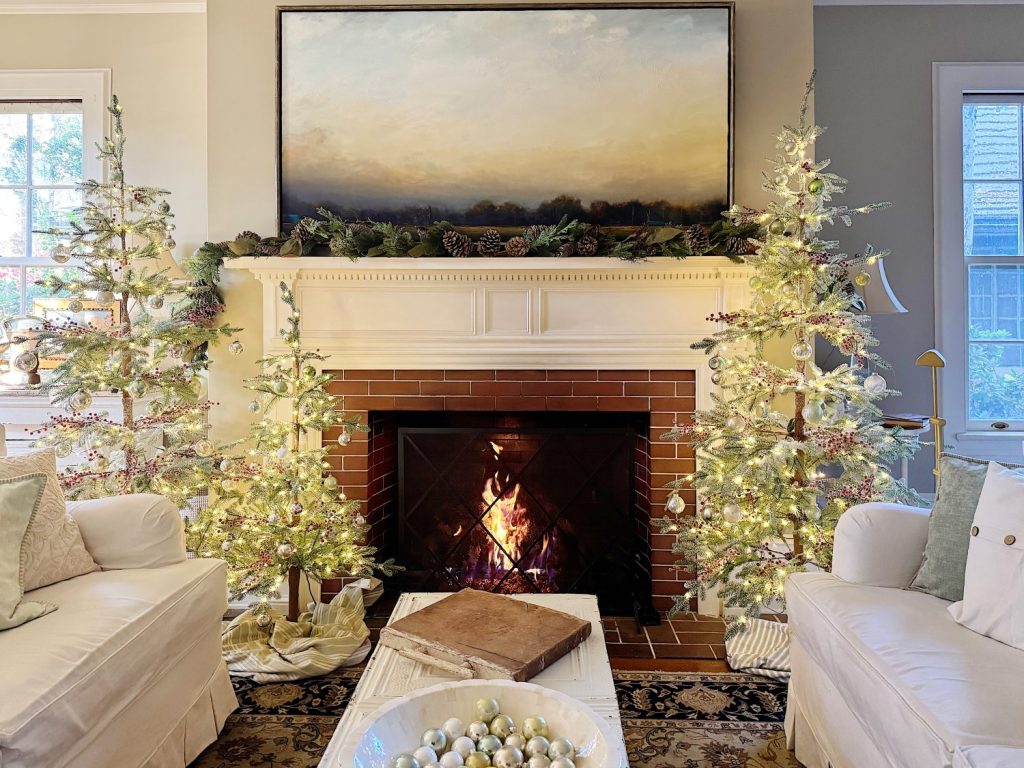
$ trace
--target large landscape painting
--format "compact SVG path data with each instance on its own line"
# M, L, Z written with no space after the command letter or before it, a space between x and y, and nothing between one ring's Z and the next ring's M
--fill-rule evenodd
M475 8L452 10L280 9L280 208L283 227L323 206L348 219L367 219L413 225L447 220L459 225L498 226L556 223L563 215L606 226L712 222L730 201L731 10L728 4L633 6L629 7Z

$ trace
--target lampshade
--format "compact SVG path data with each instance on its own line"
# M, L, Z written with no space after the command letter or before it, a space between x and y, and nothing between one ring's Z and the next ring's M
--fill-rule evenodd
M871 278L868 284L860 289L864 305L863 312L870 315L885 314L896 314L908 312L893 292L887 279L884 267L884 259L878 259L872 264L866 262L862 269L869 274Z

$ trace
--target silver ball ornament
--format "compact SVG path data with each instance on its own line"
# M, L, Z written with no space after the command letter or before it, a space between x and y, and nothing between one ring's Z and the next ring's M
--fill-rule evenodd
M222 551L227 552L231 550L233 545L233 542L229 540L225 540L221 545Z
M713 355L708 361L709 368L714 371L722 368L724 361L722 357L718 355Z
M571 741L565 738L556 738L551 741L548 752L548 756L554 760L560 758L564 758L575 759L575 749Z
M791 155L796 153L798 149L797 144L793 141L787 141L783 144L782 148L785 153Z
M258 626L263 627L267 627L271 622L271 618L269 614L265 613L260 613L256 618L256 622Z
M421 745L432 749L436 752L442 752L448 744L448 738L444 731L440 728L433 728L425 730L421 737Z
M149 309L154 310L159 310L164 306L165 300L163 296L158 294L156 294L149 297L148 304Z
M81 411L90 407L93 401L93 399L90 393L81 389L80 391L74 393L69 399L68 404L72 411Z
M244 347L242 343L238 340L234 340L228 344L228 351L233 355L239 355L244 351Z
M865 378L863 385L866 391L873 395L879 395L885 392L887 387L887 382L882 376L876 373L874 373Z
M33 371L37 366L39 361L36 353L29 351L23 351L16 356L14 360L14 367L19 371L27 373Z
M521 750L525 750L527 740L521 733L514 732L505 738L505 745L515 747Z
M716 372L711 375L711 383L717 386L722 384L723 378L722 374L720 372Z
M494 756L502 746L502 741L497 735L491 734L487 734L479 739L477 743L477 750L486 754L489 758Z
M219 469L223 472L229 472L233 468L233 464L232 460L228 458L224 458L219 464Z
M464 756L459 752L453 750L440 756L438 763L440 768L461 768L464 764Z
M680 515L685 511L686 505L685 500L675 492L668 497L666 504L666 510L673 515Z
M280 446L277 450L276 454L278 458L283 459L287 457L289 453L287 446Z
M489 734L489 728L485 722L479 721L473 721L467 728L467 736L472 739L474 743L478 742L481 738Z
M247 407L250 413L257 413L260 409L260 403L254 400L250 401Z
M129 395L130 395L134 398L140 398L144 396L147 390L146 382L140 379L136 379L128 383L125 388Z
M214 451L214 445L208 440L204 439L196 442L194 448L196 454L201 457L208 457L212 455Z
M464 759L475 750L475 743L474 739L467 735L459 736L452 742L451 751L459 754Z
M277 380L273 382L272 387L273 392L280 395L285 395L288 391L288 383L283 380Z
M65 458L71 454L72 450L72 444L68 442L61 442L54 445L54 450L57 457Z
M392 762L393 768L422 768L420 762L412 755L407 753L396 756Z
M709 521L713 518L714 514L713 510L709 507L704 507L701 512L702 519Z
M812 401L806 404L801 410L801 414L806 423L813 425L819 423L824 419L825 413L823 405L820 402Z
M286 559L291 557L294 552L294 547L289 543L286 542L281 544L276 548L276 552L279 557Z
M304 509L303 505L298 502L294 502L290 508L290 512L292 516L296 516L301 515Z
M73 298L69 300L68 306L68 310L73 313L77 313L82 312L84 308L84 304L79 298Z
M565 757L560 757L551 761L549 768L575 768L575 763L571 758Z
M810 360L813 356L814 350L811 344L804 340L802 340L795 343L791 348L791 353L795 360L803 362Z
M64 264L68 262L72 256L72 252L68 244L60 243L53 250L51 257L53 261L59 264Z
M267 517L267 522L272 525L277 525L280 521L280 515L275 512L270 512Z
M537 754L528 758L525 764L525 768L549 768L551 761L546 755Z
M744 417L738 414L733 414L727 418L725 424L726 428L732 431L737 432L741 431L745 428L747 423Z
M722 513L725 520L729 522L736 523L742 519L742 509L737 503L729 503L723 507Z
M113 303L115 299L113 291L109 290L100 290L95 293L94 301L102 305L109 305Z
M545 736L538 734L529 737L529 738L524 750L526 755L531 757L535 755L542 755L547 756L548 750L550 746L550 741ZM526 723L524 720L524 736L527 735L526 730Z
M349 430L346 428L342 430L342 431L337 439L338 444L342 446L346 446L350 444L352 440L352 436Z
M423 765L426 765L436 763L437 759L437 755L435 750L428 746L422 746L413 752L413 756Z
M453 717L448 719L442 724L441 729L449 740L453 741L458 738L465 735L466 730L465 725L459 718ZM334 480L334 486L337 486L337 481L330 477L326 480ZM325 485L327 484L325 479Z
M492 757L492 765L496 768L519 768L522 766L524 755L520 749L513 746L505 745L500 748Z

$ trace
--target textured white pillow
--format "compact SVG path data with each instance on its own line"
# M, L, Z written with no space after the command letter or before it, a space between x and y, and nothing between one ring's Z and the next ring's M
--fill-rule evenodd
M57 473L55 453L52 448L20 456L0 458L0 481L35 473L44 473L47 478L37 511L29 526L22 549L23 585L25 592L97 570L98 566L86 549L77 524L66 512L64 496Z
M968 553L963 600L952 604L948 610L957 622L974 631L1024 651L1024 474L991 462L989 467L974 518Z

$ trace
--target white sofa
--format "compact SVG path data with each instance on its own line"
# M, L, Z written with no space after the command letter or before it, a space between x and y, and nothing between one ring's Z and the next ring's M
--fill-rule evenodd
M67 507L78 523L87 549L102 570L28 592L26 598L56 603L59 610L0 634L0 768L183 768L211 743L237 704L221 654L219 629L226 606L226 568L221 560L186 560L180 515L170 501L155 495L135 495L69 503Z
M833 572L792 575L785 589L792 633L792 667L786 727L790 748L807 768L1005 768L1024 766L1024 653L957 625L947 611L948 601L907 589L920 564L927 537L928 510L888 504L868 504L851 508L841 519L836 532Z

